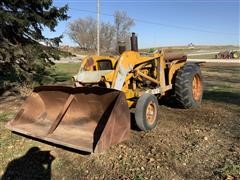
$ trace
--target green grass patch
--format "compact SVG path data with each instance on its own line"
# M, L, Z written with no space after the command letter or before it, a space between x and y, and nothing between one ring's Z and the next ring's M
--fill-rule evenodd
M58 63L60 64L55 64L52 68L51 72L48 73L50 74L44 77L43 76L42 84L45 85L51 85L55 84L62 85L72 85L72 76L76 74L77 74L78 71L80 67L80 64L78 63L74 63L62 64Z
M210 91L225 92L234 92L234 87L233 89L231 85L224 84L220 86L212 86L207 89Z
M78 73L79 67L80 69L80 64L78 63L70 63L66 64L56 64L55 67L55 71L56 73L51 76L55 78L55 82L60 82L65 84L72 85L72 76L73 76Z
M70 76L71 76L77 73L80 67L80 63L66 63L68 64L58 63L60 64L55 64L55 66L54 66L57 72L60 73L65 73L69 75Z
M144 180L145 179L142 175L138 175L134 177L134 180Z
M6 122L11 119L14 118L15 114L16 113L10 112L3 112L1 113L0 114L0 121Z
M220 168L216 171L222 175L222 177L232 176L233 177L238 177L240 174L240 163L235 162L229 159L227 159L223 166L223 167Z

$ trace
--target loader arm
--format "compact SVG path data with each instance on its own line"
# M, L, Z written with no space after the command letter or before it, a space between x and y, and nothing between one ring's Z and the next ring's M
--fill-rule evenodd
M128 73L133 70L136 65L144 63L157 58L160 58L161 54L157 53L150 56L141 56L140 53L133 51L125 51L120 57L118 60L116 68L113 76L111 89L112 88L118 90L122 90L122 88L128 76Z

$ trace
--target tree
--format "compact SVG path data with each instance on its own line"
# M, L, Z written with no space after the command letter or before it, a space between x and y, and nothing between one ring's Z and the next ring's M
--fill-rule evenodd
M101 26L100 33L100 45L101 51L107 51L111 50L115 52L118 41L122 41L129 42L130 32L130 28L135 25L134 20L128 16L126 12L122 11L116 11L114 14L115 24L113 25L109 23L102 22L100 28ZM96 50L97 38L96 40L97 32L97 20L91 17L87 17L85 18L80 18L74 21L69 24L68 33L69 37L76 43L78 44L80 48L87 49L92 49Z
M67 13L68 7L66 6L59 8L52 5L52 0L39 0L35 1L25 0L0 0L0 5L0 74L1 78L0 82L0 86L4 84L19 81L32 81L33 79L38 77L46 71L46 68L52 64L50 57L56 58L51 48L42 45L37 42L42 41L50 41L57 45L61 40L62 36L49 39L43 36L42 32L44 27L48 27L53 32L59 21L68 19Z
M129 17L125 11L116 11L114 14L114 18L115 18L114 22L115 22L116 33L116 37L117 43L120 41L125 41L127 43L129 40L129 32L130 30L135 24L134 20L130 17Z
M91 17L87 17L85 18L80 18L70 23L69 26L68 34L71 39L76 43L78 44L80 48L87 49L92 49L96 50L96 44L97 26L97 20ZM111 47L113 40L115 36L115 31L114 26L109 23L106 23L102 22L100 28L101 26L100 33L100 39L101 43L100 43L102 51L103 50L107 50L111 49Z
M105 22L101 23L100 36L100 48L105 51L111 50L115 49L112 47L114 47L115 31L115 27L109 23L103 23Z
M97 23L95 19L91 17L86 17L88 18L80 18L70 23L69 26L68 34L73 41L78 44L80 48L92 49L96 49L96 32L97 32L96 28Z

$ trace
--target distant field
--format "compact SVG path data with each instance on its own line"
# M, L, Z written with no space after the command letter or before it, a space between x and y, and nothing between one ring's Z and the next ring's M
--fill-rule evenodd
M205 54L201 55L190 55L189 54L188 59L215 59L215 54Z
M229 50L240 50L240 47L231 45L222 46L210 45L203 45L199 46L197 45L193 47L183 46L164 46L160 47L144 48L143 48L138 51L147 52L158 49L163 49L170 52L180 52L188 54L195 53L213 52L217 52ZM83 51L76 47L69 47L68 49L64 49L64 48L61 50L67 51L73 54L84 55L88 55L95 54L95 51L90 50L88 51ZM211 56L207 55L209 56L199 57L202 58L208 58L213 57L215 56ZM107 53L102 53L105 54ZM195 58L194 56L193 58Z
M223 51L240 50L240 47L236 46L232 46L230 45L228 46L196 46L192 47L184 46L175 46L150 48L142 49L139 51L145 51L145 52L150 50L157 49L164 49L165 51L172 52L176 52L188 54L188 58L197 59L214 59L216 54L219 52ZM193 54L197 54L198 55L195 55Z
M228 50L239 49L240 47L236 46L229 45L225 46L203 45L201 46L196 46L192 47L184 46L165 46L159 47L147 48L139 49L142 51L148 51L150 49L166 49L172 51L182 51L189 52L202 51L206 51L211 50L209 51L218 50L216 51Z
M153 52L158 49L162 49L166 51L167 52L177 52L187 54L189 59L215 59L215 55L220 52L225 51L229 51L236 50L240 51L240 47L231 45L223 46L217 46L211 45L213 46L207 45L203 45L201 46L196 46L192 47L184 46L165 46L161 47L145 48L139 49L140 52ZM68 49L62 49L78 56L75 56L75 59L80 59L77 57L81 56L97 54L95 52L90 50L88 51L84 51L80 50L76 47L71 47ZM73 56L69 57L63 56L63 57L60 62L56 61L56 63L65 62L63 61L70 62L74 60ZM100 54L105 55L114 55L109 52L107 53L105 52L104 54L103 52Z

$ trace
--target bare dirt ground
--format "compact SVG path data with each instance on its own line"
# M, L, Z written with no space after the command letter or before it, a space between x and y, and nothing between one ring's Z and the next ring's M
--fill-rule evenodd
M9 119L13 118L23 100L18 97L1 98L0 105L0 177L2 174L2 179L109 179L176 179L240 179L240 64L217 64L209 63L202 68L205 79L205 87L203 103L201 108L192 110L179 109L170 107L165 105L160 105L160 120L157 128L148 132L143 132L132 130L130 140L112 147L108 150L101 154L82 155L81 153L48 145L15 135L6 130L4 126Z

